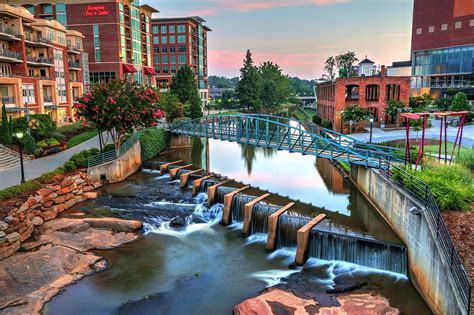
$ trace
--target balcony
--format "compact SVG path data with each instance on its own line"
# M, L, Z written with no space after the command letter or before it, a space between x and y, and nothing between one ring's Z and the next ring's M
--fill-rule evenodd
M44 57L39 57L27 56L27 63L31 64L35 66L53 66L54 64L54 63L53 59Z
M21 36L20 32L17 31L11 28L6 27L4 26L0 26L0 39L8 41L21 41L20 35Z
M1 103L7 105L16 104L15 101L15 97L11 96L1 96L0 99Z
M68 63L70 70L80 70L82 69L79 62L71 61L68 62Z
M8 73L0 73L0 78L4 77L9 78L16 78L17 76L16 74Z
M0 50L0 61L11 62L15 63L22 62L22 58L20 54L16 52L8 50Z
M68 44L67 46L68 50L68 53L79 54L81 53L81 47L79 47L76 45Z
M52 47L52 41L48 39L40 37L32 36L30 35L32 34L29 34L25 35L25 43L27 46L38 47Z

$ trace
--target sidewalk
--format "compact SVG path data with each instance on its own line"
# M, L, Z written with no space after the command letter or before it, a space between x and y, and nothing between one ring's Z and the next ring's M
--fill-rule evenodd
M25 173L25 179L29 180L37 178L45 173L53 171L60 166L61 166L75 154L81 151L92 148L99 148L99 137L97 136L72 148L51 156L32 160L24 165ZM0 171L0 190L2 190L15 185L20 184L21 178L21 168L18 166L4 171Z
M401 139L405 139L405 129L401 130L385 131L381 129L377 128L373 128L373 134L372 141L376 143ZM462 144L464 147L473 148L474 146L474 125L464 126ZM426 130L425 138L438 140L440 136L440 121L434 120L432 121L433 127ZM453 142L455 141L458 128L449 126L448 128L447 137L448 141ZM370 138L370 133L363 133L359 134L355 134L349 135L356 139L361 141L368 142ZM410 139L417 139L417 132L412 130L410 132ZM422 133L421 130L418 134L418 139L421 139Z

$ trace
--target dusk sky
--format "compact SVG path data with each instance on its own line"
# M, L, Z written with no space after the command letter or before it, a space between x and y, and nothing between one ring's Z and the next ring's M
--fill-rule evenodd
M390 65L394 61L409 60L412 18L413 0L238 0L145 0L141 2L149 4L161 11L157 16L167 17L199 15L207 21L206 25L214 31L208 35L209 75L237 76L247 49L251 49L257 63L268 60L278 63L288 75L311 79L319 78L323 73L323 65L328 56L351 50L355 51L361 60L366 56L376 63Z

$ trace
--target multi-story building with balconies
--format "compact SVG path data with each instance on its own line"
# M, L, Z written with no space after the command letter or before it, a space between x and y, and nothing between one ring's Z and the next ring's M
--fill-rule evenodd
M49 113L58 124L69 122L73 116L72 107L74 98L83 94L84 86L83 81L82 50L82 34L78 32L68 32L66 28L58 22L54 20L37 19L26 9L22 7L15 7L5 4L0 4L0 91L1 103L5 104L8 113L12 116L21 116L28 110L29 114L40 113Z
M203 106L207 106L208 100L208 75L207 52L207 33L212 30L203 24L207 22L198 16L193 17L175 18L161 18L152 20L153 47L154 57L153 63L156 74L156 82L159 87L164 90L168 89L171 82L172 78L180 67L188 65L193 69L196 75L196 80Z
M84 80L93 83L109 81L115 79L128 79L139 83L155 85L155 72L152 64L151 29L151 22L152 14L158 11L147 5L140 5L139 0L100 0L96 1L86 0L6 0L17 5L22 5L37 17L48 19L56 19L70 30L78 31L85 36L84 49L88 56L89 68L85 72L89 72L89 77Z

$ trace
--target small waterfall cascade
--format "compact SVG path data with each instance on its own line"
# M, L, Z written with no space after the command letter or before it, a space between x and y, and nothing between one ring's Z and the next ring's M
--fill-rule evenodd
M297 231L305 225L310 222L310 218L306 217L301 217L282 214L279 219L277 238L277 248L288 247L295 247L297 244Z
M330 233L323 231L314 229L310 232L308 252L309 256L326 260L336 260L349 262L372 268L389 271L406 275L407 271L407 251L405 247L397 245L383 243L372 239L356 237L332 232Z
M143 168L145 169L156 170L160 170L160 166L166 163L162 162L156 161L145 161L143 164Z
M251 227L251 234L260 233L268 233L268 217L280 209L280 207L259 202L255 205L253 209Z
M217 196L216 201L218 203L224 203L224 196L230 193L235 190L236 190L236 188L223 186L219 186L218 188L217 186L217 193L216 191Z
M232 221L237 222L243 222L244 220L244 212L245 204L246 204L257 198L256 196L251 196L242 194L234 196L231 207L232 215Z
M191 171L187 169L181 169L177 171L175 180L179 180L181 175L187 173Z
M200 183L199 192L203 193L207 193L207 189L212 186L218 183L214 180L204 180Z

